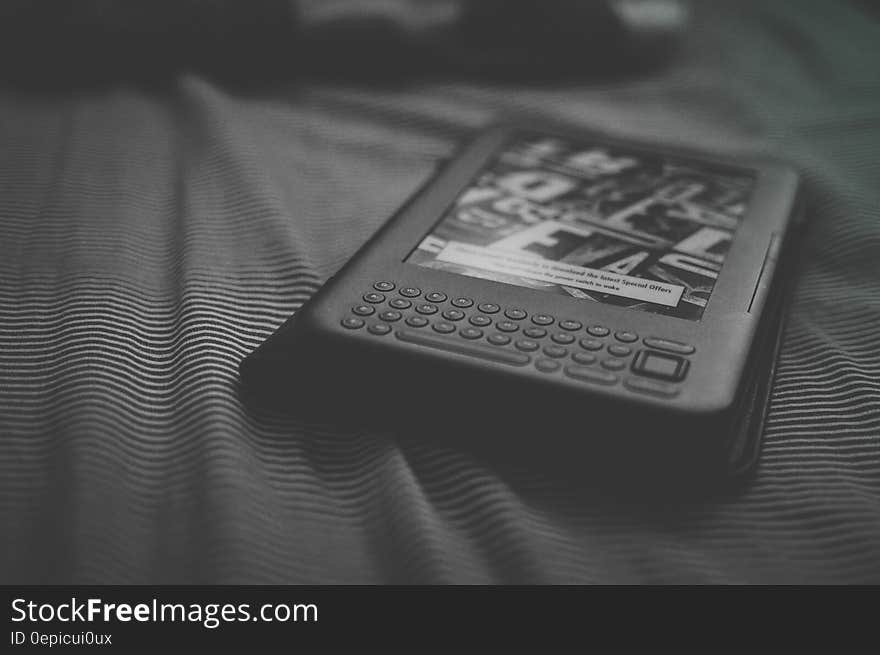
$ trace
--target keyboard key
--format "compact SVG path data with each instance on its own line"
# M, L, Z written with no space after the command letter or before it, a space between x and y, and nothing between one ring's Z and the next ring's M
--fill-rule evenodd
M545 373L549 373L557 371L561 366L560 362L550 359L544 359L542 358L535 361L535 367L540 371Z
M387 334L391 331L391 327L386 324L382 323L373 324L368 327L368 332L375 335L379 336L383 336Z
M619 331L615 333L615 338L619 341L625 343L632 343L638 340L638 336L636 333L628 331Z
M524 352L533 352L537 350L540 346L537 342L532 340L527 339L518 340L515 344L516 348Z
M360 316L368 316L372 315L375 311L374 307L370 305L358 305L352 308L352 312Z
M673 340L654 337L645 337L642 341L646 346L657 349L662 350L676 354L685 355L693 354L695 350L694 346Z
M355 317L345 317L341 322L342 326L348 329L358 329L364 327L365 323L362 319Z
M575 380L604 385L612 385L618 382L618 377L612 373L608 371L580 366L571 365L566 367L564 371L567 376Z
M389 302L389 306L395 309L402 310L408 309L412 305L411 301L404 298L394 298Z
M434 336L429 333L421 332L399 331L396 335L398 339L405 342L484 359L490 361L512 365L521 366L529 363L532 359L524 354L505 349L478 343L472 343L440 336Z
M458 332L462 337L469 340L473 340L480 339L483 335L483 331L475 327L464 327Z

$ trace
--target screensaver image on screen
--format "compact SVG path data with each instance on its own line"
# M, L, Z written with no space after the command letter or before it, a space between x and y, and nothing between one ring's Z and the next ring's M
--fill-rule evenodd
M457 199L405 260L412 264L564 295L590 302L598 302L692 320L701 319L736 231L745 213L755 178L747 172L615 145L574 143L560 137L522 134L502 148Z

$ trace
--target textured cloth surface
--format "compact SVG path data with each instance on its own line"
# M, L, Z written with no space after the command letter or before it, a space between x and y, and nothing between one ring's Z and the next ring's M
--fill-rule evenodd
M397 87L368 88L325 81L293 82L262 92L240 92L183 72L161 86L125 85L56 93L0 93L0 582L193 583L575 582L880 582L880 25L852 4L790 2L698 4L696 21L677 62L659 75L614 83L502 84L431 80ZM526 111L623 136L658 138L725 153L770 153L802 168L811 224L782 353L760 467L751 483L736 493L646 505L520 464L502 470L449 446L252 411L240 399L236 366L354 252L461 140L506 111Z

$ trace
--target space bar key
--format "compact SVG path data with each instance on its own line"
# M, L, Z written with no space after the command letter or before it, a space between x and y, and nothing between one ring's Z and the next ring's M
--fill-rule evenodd
M428 334L402 330L396 332L397 339L405 342L439 349L454 353L472 356L496 362L519 366L527 365L532 360L528 355L506 351L499 348L470 343L464 343L453 338L438 337Z

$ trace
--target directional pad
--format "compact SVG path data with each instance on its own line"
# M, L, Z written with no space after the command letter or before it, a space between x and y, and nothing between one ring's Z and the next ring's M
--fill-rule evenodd
M638 374L659 379L676 382L681 380L685 377L689 364L688 360L676 355L662 353L646 350L641 350L633 361L632 370Z

